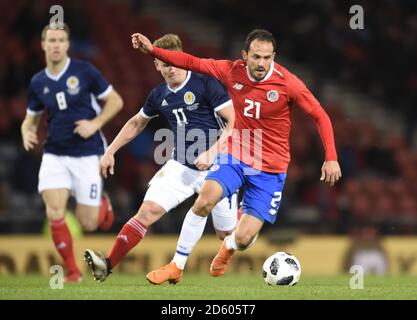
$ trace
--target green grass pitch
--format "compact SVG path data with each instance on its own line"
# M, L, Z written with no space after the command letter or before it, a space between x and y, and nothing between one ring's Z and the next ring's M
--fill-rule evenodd
M62 290L49 288L49 276L0 276L0 299L59 299L86 299L90 300L99 299L180 300L220 300L224 299L239 300L274 300L289 299L293 300L330 299L344 300L375 299L417 299L417 276L365 276L364 283L364 289L350 289L349 285L350 275L336 276L312 276L302 275L299 283L293 287L271 287L266 285L260 275L234 275L230 274L217 278L213 278L208 275L186 273L180 283L176 285L165 284L160 286L150 285L146 280L144 274L134 275L121 275L116 273L112 275L103 283L96 283L89 274L85 274L83 282L65 284Z

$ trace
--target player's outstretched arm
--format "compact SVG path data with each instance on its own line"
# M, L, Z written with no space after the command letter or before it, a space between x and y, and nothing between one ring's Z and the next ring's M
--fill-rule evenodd
M41 117L41 115L33 115L27 114L21 126L21 131L23 146L26 151L30 151L29 150L34 148L34 146L39 143L38 142L37 132Z
M198 68L200 64L200 59L183 52L177 51L167 50L160 48L154 47L150 41L147 37L140 33L135 33L131 35L132 45L134 49L138 49L142 52L146 54L150 54L159 59L171 65L188 70L194 71L201 72Z
M146 54L150 54L156 58L165 62L170 65L187 70L203 73L211 76L223 82L233 63L232 61L226 60L203 59L196 57L184 52L168 50L153 46L149 39L141 33L134 33L131 37L132 45L134 49L138 49Z
M147 125L150 119L145 118L139 114L137 114L130 119L129 119L109 146L100 161L100 173L102 177L107 178L108 172L112 175L114 174L114 169L115 161L114 156L117 151L132 140L143 131L143 130Z
M87 139L93 135L99 130L121 110L123 106L123 101L119 94L113 89L108 95L103 98L104 104L102 112L95 118L91 120L83 119L85 120L80 120L75 123L76 126L73 133L80 135L82 138Z

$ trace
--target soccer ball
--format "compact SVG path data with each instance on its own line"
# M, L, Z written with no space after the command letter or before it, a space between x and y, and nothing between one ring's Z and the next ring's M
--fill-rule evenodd
M301 266L297 258L290 254L283 252L276 252L268 258L265 261L263 265L263 277L265 282L269 285L288 285L292 286L298 283L301 273Z

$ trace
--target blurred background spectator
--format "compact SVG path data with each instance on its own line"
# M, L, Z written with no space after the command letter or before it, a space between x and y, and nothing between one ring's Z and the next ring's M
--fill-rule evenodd
M239 57L245 35L256 26L272 30L278 41L278 61L304 79L332 118L343 177L339 185L331 189L319 183L323 154L319 137L312 120L294 109L291 146L292 160L278 224L265 228L295 228L305 233L331 233L350 234L354 229L373 230L378 234L411 234L417 232L417 154L416 150L417 94L417 2L410 0L394 0L342 2L334 0L318 1L285 0L262 2L230 0L195 1L191 0L113 0L70 1L32 0L16 0L12 2L0 1L0 176L0 233L40 232L45 219L41 200L37 192L37 173L40 163L41 147L30 153L23 152L20 135L20 125L26 113L26 92L31 76L44 67L40 38L41 30L50 20L49 7L57 3L64 7L64 18L71 29L71 55L92 61L125 99L125 109L104 131L108 141L112 140L125 122L139 110L150 89L162 80L154 68L151 58L137 53L130 47L130 33L141 31L153 40L168 32L180 34L186 51L204 57L235 59ZM112 231L117 231L136 211L146 191L147 183L159 167L153 160L154 132L167 124L161 119L156 117L145 132L118 153L116 174L105 182L117 215ZM192 198L154 225L152 233L179 233L183 217L192 203ZM356 4L363 6L365 26L364 30L350 30L349 25L349 7ZM44 125L40 133L41 139L46 134Z

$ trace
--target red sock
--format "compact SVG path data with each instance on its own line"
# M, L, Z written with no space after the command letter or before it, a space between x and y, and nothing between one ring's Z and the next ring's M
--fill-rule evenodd
M73 252L72 239L71 235L64 218L56 220L51 220L49 223L51 229L52 237L54 243L56 248L64 261L66 267L69 273L80 272L76 264L74 254Z
M108 257L111 267L114 268L130 250L138 244L146 234L147 228L136 219L132 217L123 227L119 233Z
M106 216L107 208L107 204L108 206L106 199L103 197L102 197L99 209L98 220L97 225L100 226L103 222Z
M114 219L114 214L112 206L110 200L107 195L103 195L101 201L101 203L99 208L98 221L97 225L101 230L106 231L110 229L113 223Z

